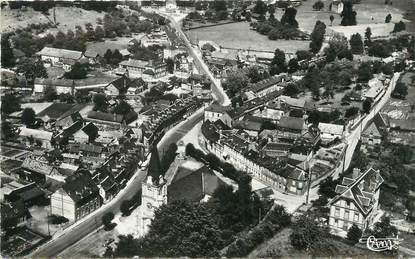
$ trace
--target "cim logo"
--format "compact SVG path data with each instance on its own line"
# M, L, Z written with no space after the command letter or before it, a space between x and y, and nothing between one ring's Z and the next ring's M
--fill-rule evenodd
M370 237L359 239L359 243L365 244L366 243L367 248L372 251L378 252L396 249L398 249L400 242L404 240L403 239L399 239L397 235L396 238L377 238L373 236L368 236Z

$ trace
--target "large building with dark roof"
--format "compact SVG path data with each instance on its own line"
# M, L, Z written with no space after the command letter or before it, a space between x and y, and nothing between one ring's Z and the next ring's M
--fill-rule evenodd
M72 176L67 178L65 184L51 196L51 213L57 215L67 218L71 221L76 221L80 219L99 208L101 204L101 199L99 193L99 189L92 179L89 172L85 170L80 170Z
M379 171L377 171L371 168L362 173L359 169L355 168L351 177L344 177L341 184L337 185L335 190L337 194L330 202L330 208L329 225L332 230L336 232L345 234L352 225L355 224L363 230L366 229L374 224L375 217L378 211L378 205L380 189L380 186L384 181Z

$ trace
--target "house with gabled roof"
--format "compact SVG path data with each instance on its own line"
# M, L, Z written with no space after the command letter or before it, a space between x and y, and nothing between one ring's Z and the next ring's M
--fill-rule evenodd
M48 47L44 47L41 51L36 53L36 55L40 56L41 60L45 63L47 63L51 65L52 66L62 67L67 71L71 69L72 65L79 61L83 56L82 52L64 49L54 48Z
M329 203L330 207L329 226L332 232L345 235L350 227L355 223L360 229L364 230L370 227L375 223L374 220L378 210L380 187L384 180L381 175L380 172L372 168L371 168L362 173L359 168L355 168L351 177L345 177L342 179L342 183L337 185L335 190L337 194Z
M376 145L380 145L382 140L382 135L374 122L373 122L369 124L369 125L363 132L361 137L362 145L367 149L373 149Z
M100 57L99 53L97 53L97 52L93 50L89 50L87 49L84 53L85 58L87 58L90 64L96 64L98 62L98 58Z
M342 139L344 132L344 125L340 125L328 123L321 123L321 121L318 125L318 128L320 132L320 136L323 143L327 143L332 141L336 139Z
M90 175L90 172L86 170L79 170L74 175L67 178L65 183L62 187L52 194L51 199L51 214L59 215L67 218L71 221L76 221L84 217L99 208L101 204L101 200L98 187L93 181Z
M98 131L99 129L91 122L89 122L76 132L73 135L74 141L78 143L85 143L92 142L98 135Z
M222 106L218 104L214 103L207 107L204 111L204 121L210 120L208 121L214 122L219 119L221 119L224 123L230 127L232 126L232 119L230 115L232 107L228 106Z

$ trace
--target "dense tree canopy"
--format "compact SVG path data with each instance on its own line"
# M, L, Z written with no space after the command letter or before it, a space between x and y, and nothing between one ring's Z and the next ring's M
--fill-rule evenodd
M72 67L72 68L68 73L67 71L64 75L65 78L70 79L76 80L77 79L84 79L87 77L88 71L88 65L86 64L82 64L78 62L76 62Z
M25 108L22 113L21 118L22 125L23 124L27 126L27 127L32 126L35 122L35 115L36 117L34 110L31 108Z
M341 14L342 19L341 24L343 26L348 26L355 25L357 24L356 19L356 12L353 8L353 4L351 0L346 0L348 1L344 1L344 5L343 10Z
M326 30L326 25L322 22L318 20L315 25L313 32L311 34L310 50L314 53L318 53L320 50L323 43Z
M108 107L108 102L105 95L103 94L95 94L93 98L94 107L94 111L97 111L106 112Z
M20 110L20 101L18 97L14 94L6 93L5 95L1 97L1 113L4 114L9 114Z
M297 10L296 9L292 7L287 7L289 8L286 8L284 13L282 17L281 18L281 22L283 25L287 25L291 26L295 28L298 28L298 23L296 19Z
M350 42L351 52L354 54L362 54L364 50L363 41L361 35L358 33L351 35Z
M392 93L392 96L396 98L405 99L408 93L408 87L405 83L401 82L397 82L395 88Z

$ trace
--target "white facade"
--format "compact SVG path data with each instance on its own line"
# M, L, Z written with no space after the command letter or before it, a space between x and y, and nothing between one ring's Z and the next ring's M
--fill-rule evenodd
M61 188L51 195L51 214L63 216L71 221L75 221L76 219L76 212L75 214L76 208L75 203L69 195Z
M154 185L152 181L152 177L148 176L146 181L142 182L142 201L141 206L140 229L140 235L145 235L149 230L150 224L151 226L151 221L154 217L154 211L162 205L167 203L167 186L166 184L159 186Z

